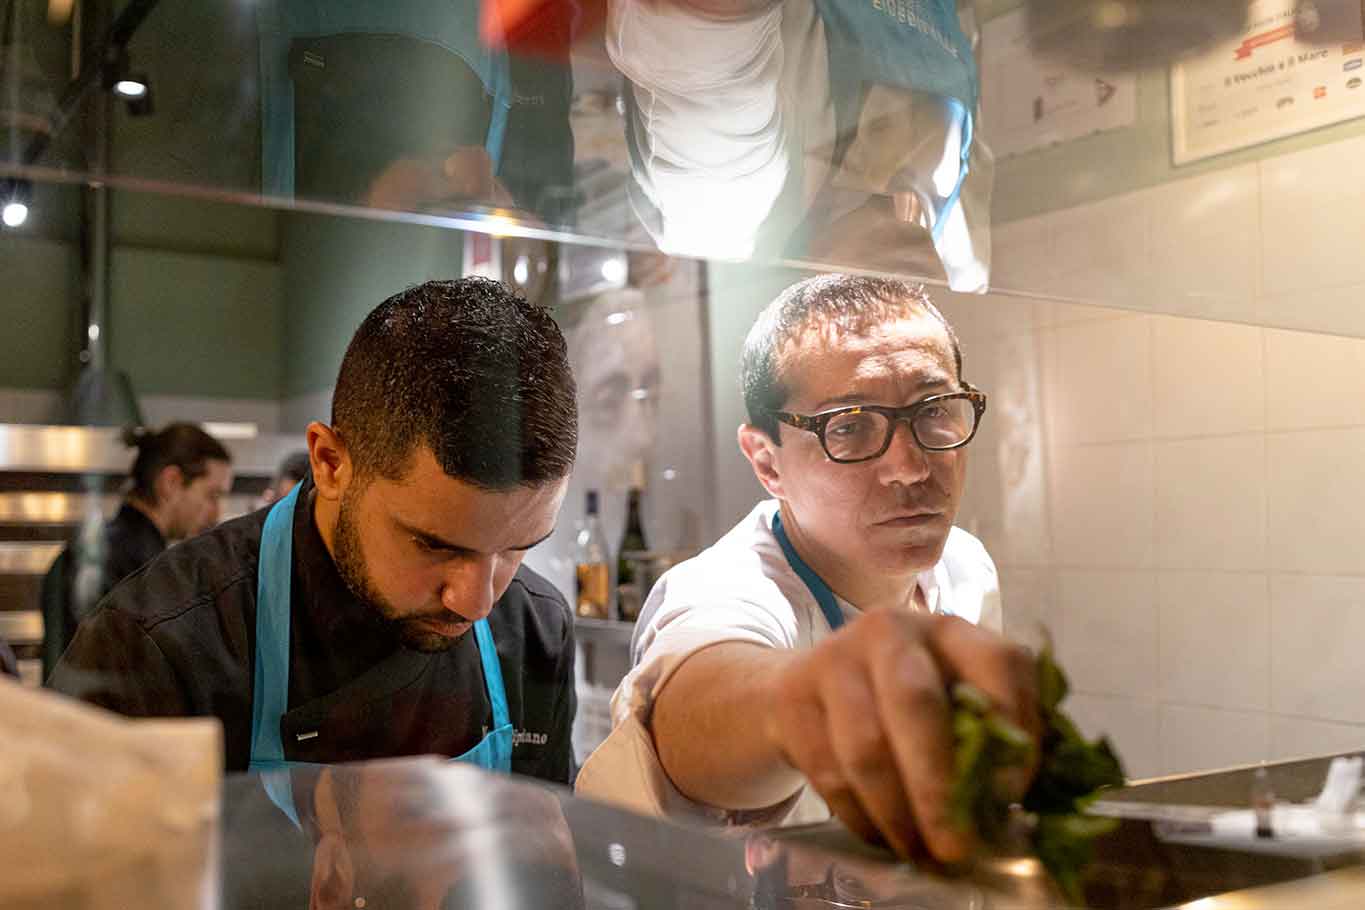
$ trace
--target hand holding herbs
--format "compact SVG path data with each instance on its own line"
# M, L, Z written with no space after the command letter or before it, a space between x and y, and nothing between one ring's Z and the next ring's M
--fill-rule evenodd
M1030 826L1030 847L1068 899L1081 903L1081 874L1092 853L1092 840L1112 830L1116 821L1083 814L1101 788L1123 785L1123 770L1107 739L1088 742L1059 706L1069 690L1067 680L1046 648L1037 659L1039 708L1044 722L1037 774L1020 804ZM1005 846L1012 814L1011 802L999 794L998 780L1001 770L1029 767L1033 762L1033 743L1023 731L997 714L982 691L967 683L958 683L952 690L954 708L955 772L951 803L954 822L961 830L974 830L987 845Z

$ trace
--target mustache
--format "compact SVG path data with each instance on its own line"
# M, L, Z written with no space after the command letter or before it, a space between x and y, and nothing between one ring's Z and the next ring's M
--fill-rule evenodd
M925 512L947 512L952 499L944 491L925 490L916 495L893 497L889 497L881 505L879 512L894 517Z

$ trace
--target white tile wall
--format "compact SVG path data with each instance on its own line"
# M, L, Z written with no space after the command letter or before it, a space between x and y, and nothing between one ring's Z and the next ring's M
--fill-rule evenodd
M1265 437L1259 434L1155 443L1156 557L1158 566L1170 568L1259 570L1264 567L1266 556L1266 498Z
M1159 437L1183 437L1258 432L1265 428L1266 385L1263 379L1263 330L1258 327L1223 324L1191 319L1162 316L1152 318L1154 434Z
M1158 614L1154 575L1149 572L1118 572L1060 571L1057 577L1056 605L1052 613L1056 653L1069 674L1073 687L1077 692L1135 697L1153 697L1159 670L1158 651Z
M1356 750L1365 750L1365 725L1337 724L1291 717L1276 716L1271 718L1270 760L1280 760Z
M1305 288L1281 294L1267 294L1259 298L1253 316L1257 322L1270 326L1314 330L1328 329L1334 333L1365 337L1365 282L1331 287ZM1345 220L1359 220L1359 214L1341 217Z
M1125 319L1096 321L1060 327L1043 335L1045 366L1043 377L1044 396L1051 416L1052 441L1057 444L1078 444L1149 438L1152 433L1152 358L1149 317L1139 316Z
M1001 573L1007 635L1036 646L1043 621L1075 686L1071 709L1087 731L1110 729L1134 777L1178 772L1365 746L1365 545L1365 340L1059 303L1036 304L1032 330L991 330L991 315L971 312L973 331L997 339L970 347L974 372L995 382L989 454L973 463L972 471L992 471L990 506L977 496L963 515L987 531ZM1255 282L1217 265L1243 292ZM1320 300L1328 291L1294 294L1300 307ZM1002 510L989 520L965 514L986 507ZM1209 255L1231 255L1232 248L1210 240ZM979 298L959 306L989 308L999 301ZM1167 243L1171 271L1180 271L1179 254Z
M1272 649L1272 691L1275 712L1305 718L1352 723L1365 723L1365 686L1361 681L1362 655L1365 651L1365 578L1292 575L1273 575L1271 581Z
M1059 297L1111 305L1135 305L1148 295L1150 203L1146 194L1137 193L1093 203L1057 213L1051 217L1054 244L1058 257L1058 274L1049 282L1048 293Z
M990 352L996 367L990 372L991 398L984 429L991 430L980 443L983 448L990 447L996 458L1001 506L1002 546L996 552L999 559L1014 565L1045 565L1052 560L1051 530L1046 515L1046 451L1044 445L1044 411L1039 374L1040 347L1036 333L996 338Z
M1365 427L1347 429L1268 434L1267 439L1267 477L1274 480L1268 485L1269 563L1273 570L1327 574L1365 574L1365 433Z
M1162 706L1160 728L1163 767L1170 770L1189 771L1222 769L1266 760L1270 751L1270 718L1264 713L1233 712L1221 710L1168 704Z
M1054 248L1054 234L1050 220L1046 215L1010 223L1002 226L994 232L992 239L992 283L998 287L1020 290L1033 290L1049 282L1056 274L1060 260Z
M1208 318L1245 318L1256 296L1259 273L1259 187L1257 166L1253 164L1216 172L1200 179L1176 181L1143 194L1149 208L1149 240L1148 285L1161 302L1155 309Z
M1100 305L1087 305L1047 301L1036 303L1036 320L1040 328L1046 328L1122 318L1131 314L1126 311Z
M1365 425L1365 395L1354 394L1365 374L1365 346L1360 339L1303 332L1267 329L1265 333L1266 426L1272 431Z
M1062 566L1148 568L1153 564L1153 505L1154 491L1152 445L1149 441L1106 445L1050 447L1050 508L1057 564Z
M1300 294L1309 290L1365 283L1365 258L1359 254L1365 246L1365 220L1359 216L1365 209L1365 181L1343 179L1343 175L1360 174L1365 155L1365 138L1357 138L1261 161L1261 256L1263 264L1262 291L1268 295Z
M1157 577L1157 599L1159 606L1159 641L1161 694L1165 701L1195 706L1261 711L1270 709L1270 615L1269 578L1262 573L1158 572Z

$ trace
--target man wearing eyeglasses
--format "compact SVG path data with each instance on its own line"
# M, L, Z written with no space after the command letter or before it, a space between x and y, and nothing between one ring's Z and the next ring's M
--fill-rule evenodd
M971 849L971 835L956 829L947 818L954 755L947 687L962 679L985 691L1005 715L1036 736L1039 725L1032 664L1027 654L997 635L1001 620L996 569L979 541L953 525L965 482L968 447L986 410L986 396L965 383L956 335L920 287L890 280L826 274L791 286L761 314L745 342L741 373L749 420L739 431L739 445L771 499L762 503L714 546L666 574L651 592L631 643L634 667L613 698L613 732L580 772L579 791L643 811L733 824L813 822L835 815L864 837L884 840L904 856L926 851L942 861L962 860ZM1008 781L1022 793L1028 780Z

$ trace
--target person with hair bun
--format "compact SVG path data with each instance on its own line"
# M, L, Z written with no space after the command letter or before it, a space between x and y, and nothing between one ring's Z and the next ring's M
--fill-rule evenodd
M74 634L77 625L112 588L165 550L169 541L191 538L219 523L222 500L231 487L231 457L223 444L195 424L172 422L157 432L140 427L125 429L122 439L135 453L124 501L111 521L86 526L54 563L43 583L44 639L44 673L49 675Z

